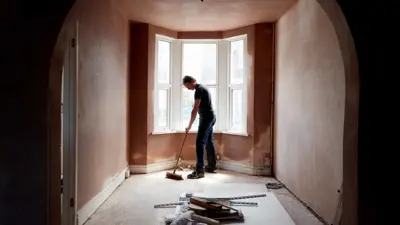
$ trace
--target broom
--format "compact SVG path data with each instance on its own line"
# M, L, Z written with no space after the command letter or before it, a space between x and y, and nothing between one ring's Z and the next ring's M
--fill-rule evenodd
M185 132L185 134L182 144L178 158L176 162L176 164L173 172L171 173L172 172L167 172L166 174L166 178L177 180L183 180L183 179L182 175L178 174L175 173L177 168L178 163L180 159L180 157L182 152L186 137L188 132Z

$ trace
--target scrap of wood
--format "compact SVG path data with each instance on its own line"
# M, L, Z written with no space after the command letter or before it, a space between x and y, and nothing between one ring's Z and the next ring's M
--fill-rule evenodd
M190 203L193 204L203 207L207 209L214 210L221 210L222 208L221 204L214 202L213 202L198 198L192 198L194 197L190 198Z
M234 208L232 208L232 207L222 203L216 203L219 204L224 207L232 210L237 212L238 210ZM209 201L211 203L215 203L217 202Z
M216 217L214 219L222 221L220 220L244 220L244 216L242 215L234 215L232 216Z
M213 215L208 215L212 218L218 220L244 220L244 217L242 212L240 211L242 210L238 210L238 211L228 215L225 215L217 213Z
M198 215L194 214L192 216L192 220L196 221L197 222L205 223L209 225L218 225L220 224L219 221L214 219Z
M207 216L214 218L214 217L221 216L226 216L233 215L237 212L232 212L232 211L228 209L229 210L216 211L212 211L206 212Z
M194 204L189 204L188 207L193 210L196 211L206 211L207 209L201 206Z
M218 220L244 220L244 217L241 211L241 210L236 209L224 204L219 203L223 208L223 210L215 211L207 211L205 212L207 217L212 218ZM213 203L212 201L209 202ZM223 211L226 210L228 211Z
M239 211L236 209L231 207L230 205L230 201L214 201L202 199L192 197L191 199L190 197L190 203L192 203L203 207L207 209L216 210L223 210L223 208L225 208L230 209L234 211Z
M222 204L230 206L231 205L231 201L227 200L229 201L225 201L221 200L222 201L215 201L219 204Z

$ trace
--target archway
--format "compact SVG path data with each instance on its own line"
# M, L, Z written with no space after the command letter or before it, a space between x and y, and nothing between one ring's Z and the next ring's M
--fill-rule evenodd
M355 48L351 46L352 41L349 35L349 31L346 27L346 22L338 9L336 2L332 1L333 2L320 1L320 3L330 18L335 28L338 38L345 66L346 82L346 96L345 117L343 149L344 166L343 170L344 174L343 188L344 198L343 208L349 207L352 209L346 210L350 216L355 214L357 198L355 198L357 191L357 182L354 183L357 172L356 168L357 166L355 158L357 154L357 129L358 101L358 85L357 64L357 60L355 60L355 51L351 50ZM58 71L59 69L57 65L59 60L60 55L63 55L63 49L55 49L55 66L53 69ZM55 76L50 76L50 87L55 84L54 88L58 85L59 82ZM62 35L58 37L62 43L64 37ZM58 146L55 141L51 146ZM53 89L54 93L58 93L60 91ZM355 221L354 217L348 221ZM51 156L57 158L56 154ZM346 218L343 223L348 220ZM346 217L346 212L343 216ZM55 130L57 127L53 127ZM54 133L53 131L49 133Z
M318 0L318 1L329 17L336 31L345 69L345 115L344 122L343 145L343 176L342 193L340 196L341 211L337 213L340 218L336 218L337 222L341 219L340 224L357 224L357 206L358 184L357 180L358 170L358 161L357 157L358 153L358 124L359 102L359 92L360 88L359 79L357 54L352 35L349 27L340 7L336 1L330 1Z
M58 194L59 190L59 178L57 175L57 179L51 181L50 196L50 200L54 200L55 198L60 199ZM54 44L59 32L61 27L61 22L57 25L53 24L56 22L49 22L49 27L51 27L58 32L51 32L47 40L53 40ZM63 21L67 14L68 10L70 10L72 5L72 1L64 1L69 3L70 5L66 4L62 7L60 6L58 12L62 11L65 14L59 13L62 14L58 17L62 18L59 21ZM51 159L56 159L59 157L51 153L55 149L59 150L59 142L57 145L57 141L53 140L51 146L48 150L48 154L50 155ZM50 201L50 205L49 209L50 211L54 210L55 214L49 212L49 215L56 217L57 213L57 208L52 206L52 204L58 205L60 204L56 202ZM50 162L48 169L51 175L57 174L57 171L52 169L54 165ZM59 63L59 55L63 55L62 51L54 54L58 55L53 59L56 65ZM58 129L59 125L50 123L50 130L54 129ZM351 111L349 116L354 116L354 111ZM354 144L353 140L349 140L350 144L352 145ZM60 68L56 66L52 69L57 70ZM57 94L55 94L53 99L57 99ZM46 104L51 104L49 100ZM50 81L52 78L49 79L50 83L54 81ZM354 123L349 125L354 126ZM54 166L59 169L59 166ZM51 112L56 113L55 110ZM60 80L56 81L57 84ZM327 10L329 16L329 10ZM52 52L49 49L48 52ZM353 103L353 100L349 101ZM352 132L351 135L355 135ZM59 116L58 112L56 115ZM55 51L60 51L56 49ZM57 219L53 220L56 221ZM57 10L54 11L57 12ZM353 82L353 80L350 81ZM353 107L354 106L348 106ZM53 90L56 91L58 90ZM51 139L53 138L48 138ZM53 162L55 161L50 161Z

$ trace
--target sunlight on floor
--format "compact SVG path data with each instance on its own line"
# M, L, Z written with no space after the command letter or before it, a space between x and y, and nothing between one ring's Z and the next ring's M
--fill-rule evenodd
M227 174L219 173L211 173L213 174L206 173L205 177L197 180L201 183L210 183L223 182L229 179L231 177ZM144 178L142 179L151 180L158 180L164 178L165 178L166 172L173 172L173 170L170 171L158 172L147 174L135 174L135 176L141 176ZM181 175L182 175L183 179L186 180L187 180L187 175L188 175L192 172L189 170L185 170L187 171L177 171L174 173Z
M164 178L166 173L174 170L158 172L147 174L135 174L125 180L122 184L107 200L88 221L85 225L112 225L116 224L123 225L142 224L146 225L159 224L167 214L175 212L174 208L158 209L154 209L154 205L177 202L182 194L187 193L195 193L201 195L213 195L221 197L240 196L254 194L267 193L267 195L275 194L277 198L271 202L271 197L263 198L245 199L242 201L259 202L259 207L242 207L243 212L249 224L256 225L266 224L265 218L269 224L276 224L293 225L289 219L279 219L288 217L285 211L285 209L296 224L313 225L322 225L296 198L290 197L290 193L284 190L268 192L265 185L266 183L276 181L272 178L246 175L228 171L220 170L215 173L206 173L205 178L191 180L186 177L192 172L189 170L177 170L176 173L181 175L185 180L178 181ZM259 212L269 211L268 215Z

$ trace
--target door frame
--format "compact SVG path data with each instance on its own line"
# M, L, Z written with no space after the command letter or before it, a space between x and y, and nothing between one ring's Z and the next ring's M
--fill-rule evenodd
M64 90L63 97L63 125L62 136L63 148L62 152L63 156L63 193L61 223L63 225L77 225L77 173L78 169L77 164L78 157L77 153L78 145L78 71L79 73L78 64L78 20L76 23L72 28L70 34L67 39L64 57L64 63L63 90Z

